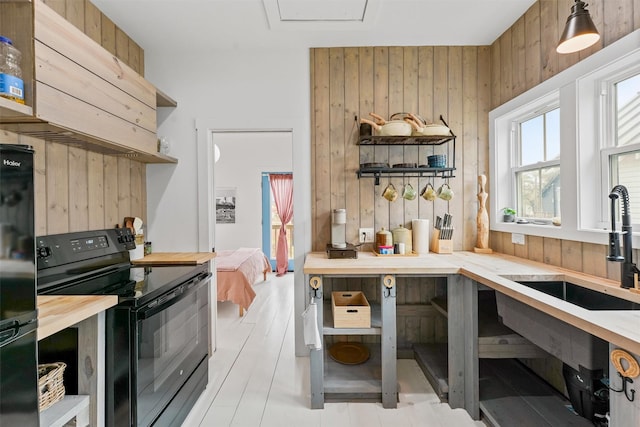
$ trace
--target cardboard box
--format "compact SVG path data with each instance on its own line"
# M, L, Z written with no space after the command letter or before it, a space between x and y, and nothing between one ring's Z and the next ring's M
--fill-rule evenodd
M332 308L334 328L371 328L371 308L363 292L359 291L341 291L339 292L332 292Z

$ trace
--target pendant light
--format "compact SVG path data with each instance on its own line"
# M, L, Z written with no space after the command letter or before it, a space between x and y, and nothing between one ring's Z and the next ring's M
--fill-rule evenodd
M557 52L563 54L576 52L586 48L596 43L601 38L591 18L589 13L586 9L587 4L579 0L575 0L575 4L571 8L571 13L567 20L565 27L557 47Z

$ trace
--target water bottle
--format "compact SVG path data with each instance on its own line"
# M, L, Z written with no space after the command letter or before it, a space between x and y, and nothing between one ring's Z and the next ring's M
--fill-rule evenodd
M13 100L24 105L24 84L22 78L22 71L20 66L21 54L19 50L14 47L12 42L8 37L0 36L0 96Z

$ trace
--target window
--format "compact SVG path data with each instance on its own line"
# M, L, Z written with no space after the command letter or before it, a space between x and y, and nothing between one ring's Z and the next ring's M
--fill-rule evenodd
M618 183L628 188L635 247L640 246L640 32L639 29L500 106L490 112L490 217L492 230L603 244L607 245L608 229L611 225L609 192ZM501 222L500 210L506 206L517 209L517 217L530 220L525 224Z
M516 209L519 217L531 219L540 219L556 217L560 217L560 111L558 107L518 123L514 150L517 154L517 161L513 171L516 193Z
M640 97L640 73L624 79L613 84L611 94L615 101L604 105L614 104L615 108L610 109L614 112L613 125L614 136L610 148L603 150L605 163L603 169L608 171L608 179L611 187L620 184L625 186L629 192L630 208L633 222L640 223Z

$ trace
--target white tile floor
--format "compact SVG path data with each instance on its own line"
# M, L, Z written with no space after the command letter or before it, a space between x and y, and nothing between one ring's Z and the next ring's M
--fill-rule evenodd
M204 426L273 427L324 426L330 427L381 426L402 427L406 426L449 427L484 426L483 422L473 421L463 409L452 410L447 404L441 403L414 360L398 360L399 403L397 409L383 409L380 403L326 403L323 410L310 410L309 357L295 357L294 350L293 296L293 273L281 277L269 274L267 281L255 283L256 298L244 317L239 317L237 307L229 302L218 303L218 330L217 349L210 361L210 378L207 388L185 421L183 427Z

